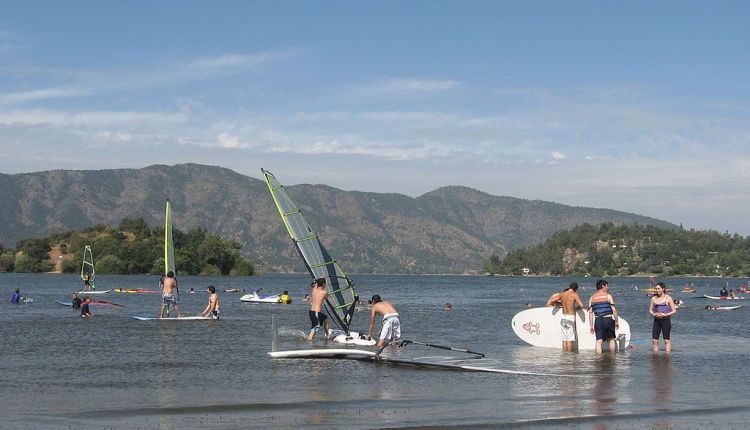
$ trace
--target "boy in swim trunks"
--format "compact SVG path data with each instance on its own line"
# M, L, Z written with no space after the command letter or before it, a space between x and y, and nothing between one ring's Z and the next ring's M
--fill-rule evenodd
M608 341L610 353L616 353L616 330L619 326L619 314L615 305L612 297L609 293L609 286L606 280L600 279L596 285L597 290L591 297L589 301L589 310L590 330L596 337L596 353L602 353L602 345L604 341Z
M585 308L577 292L578 288L578 284L573 281L567 289L560 293L559 298L562 308L563 314L561 319L562 345L564 351L573 351L576 338L576 310Z
M371 336L375 323L375 319L378 314L382 315L382 327L377 346L381 347L385 346L387 340L390 343L400 340L401 335L399 314L394 306L389 301L383 301L379 295L373 295L369 302L372 306L367 338L368 340L372 338Z
M326 287L326 282L325 278L317 278L311 285L311 307L309 313L309 317L311 321L311 330L307 338L308 340L312 341L318 331L322 328L324 329L325 337L327 338L329 334L327 316L322 311L323 304L328 294Z

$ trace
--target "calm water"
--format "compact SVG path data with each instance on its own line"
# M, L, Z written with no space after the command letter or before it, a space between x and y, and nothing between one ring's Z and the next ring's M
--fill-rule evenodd
M623 318L629 320L636 348L612 357L534 348L514 337L509 320L529 302L541 306L550 294L565 287L571 279L434 276L353 276L361 297L379 293L400 309L404 338L473 349L495 359L497 368L588 375L584 378L518 376L434 370L343 360L270 360L265 353L271 348L271 319L274 314L281 333L280 349L302 349L310 346L293 334L308 327L307 304L301 300L310 281L304 275L267 275L249 278L180 277L182 311L194 315L206 306L205 286L261 288L270 293L288 289L296 300L289 306L240 303L240 294L220 292L223 318L219 321L175 322L140 322L128 315L155 315L159 306L159 295L109 294L101 297L127 306L123 308L94 307L95 319L80 319L77 312L54 302L67 299L81 282L77 276L0 274L0 294L5 295L0 321L3 345L0 367L0 428L325 428L472 427L655 428L746 428L748 400L749 308L732 311L704 311L707 300L697 297L705 293L716 294L726 279L690 279L699 290L693 296L679 293L685 278L668 281L688 303L673 320L673 354L653 356L649 346L651 319L646 312L648 298L632 289L649 285L647 279L609 279ZM98 288L154 288L158 277L99 276ZM15 286L36 300L33 304L13 306L6 302ZM578 279L585 301L592 292L594 279ZM366 330L367 313L355 313L353 329ZM441 311L446 300L455 304L452 312ZM200 292L190 295L183 293L192 286ZM730 286L736 288L740 281L730 280Z

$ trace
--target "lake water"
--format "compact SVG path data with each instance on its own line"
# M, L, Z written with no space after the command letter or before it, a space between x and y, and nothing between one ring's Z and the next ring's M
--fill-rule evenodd
M635 348L612 356L585 351L573 353L530 347L517 338L510 327L511 318L529 302L540 307L550 294L563 288L573 279L555 278L353 275L359 295L365 298L376 293L393 302L401 314L403 338L481 351L503 369L583 375L587 378L523 376L438 370L345 360L271 360L266 354L271 348L271 316L278 324L280 349L303 349L312 346L294 334L309 327L308 304L300 300L310 285L308 276L271 274L255 277L180 277L182 312L196 315L206 304L205 286L212 283L220 289L222 320L187 322L135 321L130 315L156 315L160 302L159 295L110 293L100 298L124 304L126 308L92 307L96 317L82 320L77 312L54 301L65 300L82 284L78 276L46 274L0 274L0 294L5 295L0 321L3 344L0 366L0 428L307 428L311 429L441 427L468 428L581 428L604 429L639 428L748 428L749 308L732 311L708 311L703 308L710 300L699 298L703 293L717 294L725 279L670 279L666 281L687 304L673 319L673 353L654 356L650 349L651 318L647 313L648 297L632 288L649 286L646 279L610 278L610 287L622 316L630 322ZM240 303L238 293L223 293L229 287L264 288L264 292L290 291L295 301L289 306ZM155 288L158 276L98 276L98 288ZM11 305L7 300L15 287L34 299L33 304ZM585 302L593 291L594 279L575 279L586 290L580 292ZM353 329L367 330L368 313L355 313ZM697 294L679 293L685 282L695 283ZM441 311L445 301L455 304L452 312ZM736 288L741 281L729 279L730 287ZM200 292L184 294L191 286ZM312 344L324 348L323 339Z

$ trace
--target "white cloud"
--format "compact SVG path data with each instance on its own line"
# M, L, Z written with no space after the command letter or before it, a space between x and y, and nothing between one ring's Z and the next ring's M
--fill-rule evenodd
M0 94L0 104L11 104L39 100L70 97L85 95L84 91L77 90L70 88L46 88L48 89L43 89L21 92Z
M387 93L399 93L420 92L424 93L437 92L443 92L457 88L460 84L456 81L452 80L420 79L394 78L389 78L375 85L375 89L380 92Z
M558 151L554 151L551 155L553 159L558 160L563 160L567 158L566 155Z

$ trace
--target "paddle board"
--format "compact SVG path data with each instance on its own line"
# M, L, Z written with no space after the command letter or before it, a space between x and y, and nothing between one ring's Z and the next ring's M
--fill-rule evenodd
M723 297L717 296L703 295L704 298L715 300L742 300L746 298L744 297L738 297L740 296L732 297Z
M524 341L534 346L552 348L562 348L561 330L560 323L562 315L562 308L558 307L531 308L520 312L513 317L511 324L516 335ZM595 335L590 332L588 316L588 312L580 309L576 314L576 341L574 345L579 350L594 350L596 345ZM616 332L616 342L619 350L623 350L629 345L631 336L629 323L620 316L619 321L619 328Z
M148 317L132 315L131 318L142 321L151 321L155 320L170 321L186 321L207 320L212 320L212 318L203 316L194 316L172 317Z
M111 302L105 301L96 300L92 300L90 303L91 306L103 306L122 307L126 307L123 305ZM55 300L58 304L70 307L72 307L72 301L62 302L64 301Z
M709 310L733 310L741 308L744 305L738 305L734 306L717 306L710 308L706 309Z
M100 294L104 294L108 293L112 291L112 289L108 289L110 290L102 290L82 291L84 290L75 292L80 295Z

